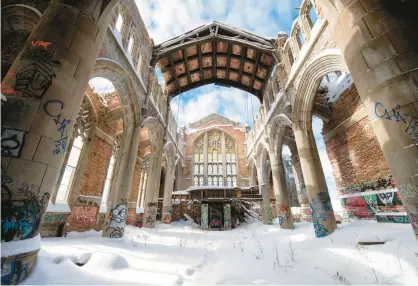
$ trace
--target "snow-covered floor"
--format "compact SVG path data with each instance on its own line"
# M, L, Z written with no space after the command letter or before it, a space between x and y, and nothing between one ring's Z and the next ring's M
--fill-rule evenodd
M70 233L64 238L56 238L42 239L42 249L39 254L35 269L23 284L137 284L160 285L235 284L375 284L401 284L418 285L418 246L409 224L380 224L368 221L356 221L352 223L340 225L338 230L328 237L319 239L314 237L312 223L298 223L295 230L281 230L278 225L264 226L259 222L243 224L238 228L230 231L202 231L187 222L178 222L171 225L159 225L154 229L141 229L128 226L124 237L120 239L103 239L100 232ZM358 239L367 241L379 239L387 242L383 245L357 246ZM74 263L86 263L80 267Z

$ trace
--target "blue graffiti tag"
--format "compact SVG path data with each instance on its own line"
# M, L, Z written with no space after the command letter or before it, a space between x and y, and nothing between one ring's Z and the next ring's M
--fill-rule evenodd
M401 121L406 124L407 124L405 131L410 136L412 136L414 141L417 142L418 140L418 132L416 127L418 127L418 122L417 118L409 114L405 113L402 115L399 110L400 109L400 105L399 104L390 110L387 110L381 102L377 102L375 105L375 111L374 109L375 115L379 118L383 118L387 120L390 120L395 119L397 123ZM407 118L408 122L404 119Z
M62 152L63 154L66 150L67 144L67 131L66 129L67 125L72 121L68 119L63 118L65 119L60 120L61 116L59 113L55 115L52 114L50 108L49 110L49 105L52 104L57 104L59 105L59 109L62 110L64 106L63 102L59 100L50 100L44 103L44 110L46 114L52 117L54 121L57 126L57 131L60 132L60 139L56 140L55 143L55 148L53 151L54 156L58 155Z

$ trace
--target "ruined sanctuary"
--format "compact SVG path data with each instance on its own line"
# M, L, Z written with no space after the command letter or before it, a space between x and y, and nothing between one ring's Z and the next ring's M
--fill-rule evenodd
M159 44L150 37L134 0L35 1L4 0L1 4L1 245L2 284L20 284L38 265L35 261L41 246L41 238L65 236L69 232L101 231L104 238L122 238L127 224L139 228L153 228L158 224L170 224L188 217L200 225L201 229L229 229L239 227L235 204L245 201L249 211L268 225L276 221L282 229L293 230L297 222L308 222L318 241L332 234L339 223L353 219L375 220L380 223L401 223L410 225L410 235L418 238L418 39L416 35L418 2L409 0L303 0L289 35L281 32L274 38L265 38L229 25L214 21ZM216 114L209 115L185 127L179 126L170 106L170 101L185 92L209 84L215 84L244 90L262 104L254 116L254 128ZM338 197L343 211L338 216L334 213L312 128L312 117L320 118L323 123L322 134L337 186ZM115 91L103 94L96 91L90 81L96 77L105 78L113 84ZM158 66L165 82L159 85L155 71ZM282 156L284 145L290 149L291 156Z

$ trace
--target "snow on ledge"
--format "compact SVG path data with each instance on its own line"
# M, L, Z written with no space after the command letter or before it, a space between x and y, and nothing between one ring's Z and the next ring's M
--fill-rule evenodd
M41 237L39 233L37 236L27 239L15 241L5 242L1 242L1 257L6 257L25 253L37 250L41 248Z
M103 205L100 205L99 212L100 213L107 213L107 208L108 210L107 206Z
M144 213L144 208L136 208L136 214Z
M187 195L190 194L186 191L175 191L171 194L174 195Z
M396 216L407 216L407 213L405 212L382 212L378 213L375 213L376 216L379 215Z
M50 201L49 200L48 206L46 210L46 212L64 213L71 213L71 209L68 203L57 203L55 204Z

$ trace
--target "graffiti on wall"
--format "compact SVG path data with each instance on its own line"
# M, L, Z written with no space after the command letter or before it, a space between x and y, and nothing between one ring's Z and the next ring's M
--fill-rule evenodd
M99 203L101 199L100 197L95 198L80 196L77 198L76 204L78 205L91 206L99 206Z
M46 51L48 49L46 48L52 44L51 42L47 42L38 40L34 41L31 41L32 46L35 47L41 47L45 48Z
M401 106L398 104L393 108L389 110L385 108L382 102L376 102L374 110L375 114L378 118L382 118L386 120L393 120L397 123L401 122L407 125L405 131L408 135L412 137L415 143L418 143L418 129L417 131L418 123L418 118L406 113L401 114L400 110Z
M52 83L52 79L56 76L52 69L52 64L59 64L59 61L53 60L52 54L45 50L41 49L38 47L31 47L25 50L22 54L22 59L34 60L35 61L29 64L19 71L16 75L15 91L21 91L23 97L41 99Z
M44 216L43 222L46 223L64 223L66 218L66 214L60 213L46 213Z
M12 256L5 258L2 257L1 266L1 284L6 285L17 285L27 277L30 273L33 268L35 261L36 255L39 250L31 252Z
M16 240L21 240L33 237L38 234L41 218L48 204L50 197L49 193L39 194L40 190L39 186L33 184L29 184L18 182L14 182L10 176L3 176L1 184L1 191L2 207L1 212L2 222L1 226L2 230L2 241L6 242Z
M172 207L170 206L163 206L163 210L162 211L163 215L162 222L166 224L170 224L171 223L172 215Z
M49 100L45 102L43 107L46 114L53 118L60 136L60 139L55 141L55 149L52 151L54 155L58 155L66 151L67 143L67 125L72 121L64 118L61 120L61 114L52 111L58 107L58 110L62 110L64 107L64 103L59 100Z
M15 157L20 157L24 144L26 131L24 131L3 127L2 127L1 140L1 154L3 155Z
M208 204L202 204L201 207L201 229L208 229Z
M358 184L346 187L339 190L340 195L352 194L369 191L380 190L388 189L396 187L395 186L395 182L391 174L386 178L379 178L378 180L374 181L362 182Z
M403 206L402 200L398 192L394 191L385 191L375 194L367 194L351 197L341 198L341 204L343 208L345 218L377 219L383 220L380 215L376 216L377 213L386 212L404 212L405 210ZM392 219L391 222L401 221L401 219Z
M232 228L231 221L231 205L229 204L225 204L223 205L224 223L224 229L226 230L230 230Z
M15 74L11 69L6 75L4 79L1 84L1 93L5 95L14 96L16 96L16 93L12 85L16 80L16 76Z
M128 203L124 202L121 204L117 204L114 208L110 210L109 215L109 221L110 219L109 225L106 231L111 231L110 236L112 238L119 238L123 236L126 221L127 211L127 204Z
M329 220L335 219L331 202L329 195L327 191L317 193L315 197L312 198L311 208L312 210L312 220L314 227L316 237L323 237L327 236L330 232L324 225L325 222Z
M279 204L278 206L278 210L277 217L279 221L279 225L282 226L284 226L287 222L290 216L289 213L289 207L284 204Z
M157 202L149 202L147 205L147 210L145 218L145 225L148 227L153 227L156 221L157 212L157 208L158 206Z

